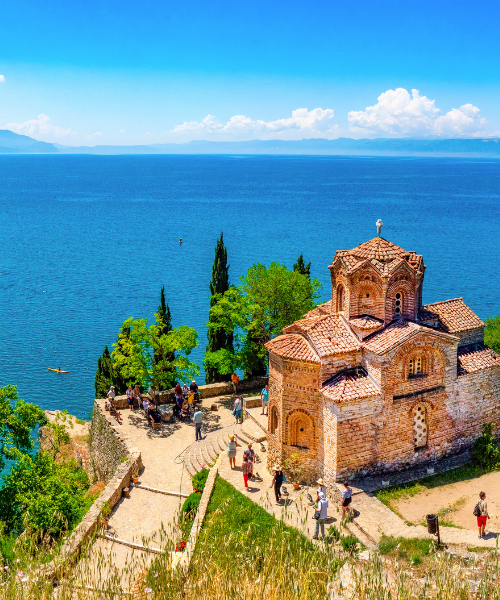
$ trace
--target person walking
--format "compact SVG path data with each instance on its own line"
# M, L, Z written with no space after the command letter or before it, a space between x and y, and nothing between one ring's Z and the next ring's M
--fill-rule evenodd
M342 499L341 503L342 511L342 519L346 518L345 517L346 513L350 514L351 510L350 506L352 499L352 488L349 487L347 480L343 482L344 488L342 492Z
M261 391L261 396L262 410L261 415L268 414L269 389L269 385L266 385Z
M326 498L326 491L327 493L326 486L323 479L321 478L317 480L318 487L317 494L321 493L320 492L324 493L324 494Z
M242 419L242 405L241 400L238 395L235 397L234 406L234 415L236 420L236 424L240 423L240 419Z
M239 381L239 376L235 373L234 372L231 376L232 386L233 384L233 390L235 395L237 394Z
M243 471L243 476L245 488L247 492L249 491L248 482L249 474L252 472L253 466L249 459L248 458L244 456L242 467Z
M249 475L250 480L253 476L253 470L255 459L255 453L253 449L252 448L252 443L249 443L246 448L244 452L244 456L250 461L251 465L251 470L249 474Z
M490 517L488 511L485 492L481 491L479 495L479 500L474 510L474 513L477 517L477 522L479 533L478 538L484 537L485 533L485 529L487 521Z
M228 445L227 456L228 456L231 469L235 469L236 447L237 445L235 440L235 436L231 434L230 439Z
M196 441L200 440L201 441L203 439L201 434L202 420L203 416L202 412L200 408L197 408L193 416L193 421L195 428L195 437Z
M270 487L274 487L275 496L277 505L280 505L281 501L281 488L283 481L283 473L281 465L275 466L273 479Z
M327 500L324 493L320 492L318 495L318 499L316 508L316 512L319 513L319 517L316 521L314 537L312 538L317 540L319 536L319 531L321 527L321 534L324 539L325 535L325 522L327 518L328 501Z

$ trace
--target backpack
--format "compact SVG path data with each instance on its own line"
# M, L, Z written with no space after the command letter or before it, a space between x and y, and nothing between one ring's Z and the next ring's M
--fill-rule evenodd
M473 511L473 515L477 517L480 517L481 515L481 510L479 506L479 502L478 502L475 507Z

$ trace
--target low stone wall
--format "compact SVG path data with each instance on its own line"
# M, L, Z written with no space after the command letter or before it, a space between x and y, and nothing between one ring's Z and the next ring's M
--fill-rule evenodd
M232 382L216 383L199 386L200 398L207 398L225 395L233 393ZM263 376L240 381L238 385L238 391L243 392L247 390L261 389L268 384L268 376ZM174 402L174 392L172 390L160 392L159 399L159 404L165 404L170 402ZM118 409L128 408L128 404L126 395L115 396L115 404Z
M104 400L95 400L90 431L90 463L95 475L100 475L99 479L106 482L106 486L89 510L81 522L71 534L62 547L58 557L43 567L43 574L48 577L54 577L70 563L76 560L83 545L92 538L100 524L102 511L104 507L112 509L121 498L123 488L129 487L133 474L143 468L142 458L139 450L133 444L129 437L123 434L118 428L118 424L104 409Z
M187 574L192 557L194 553L199 533L203 524L210 499L214 488L215 482L218 472L218 464L220 457L219 458L211 469L206 481L202 496L198 508L183 555L177 564L178 567L186 574Z

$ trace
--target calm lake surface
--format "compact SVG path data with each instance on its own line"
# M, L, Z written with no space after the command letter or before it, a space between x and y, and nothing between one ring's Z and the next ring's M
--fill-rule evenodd
M191 357L201 366L205 347L209 284L217 236L223 231L228 250L232 284L255 262L281 262L291 267L301 252L312 265L312 272L323 284L322 297L326 301L331 293L328 268L337 249L349 249L375 236L377 218L384 220L383 237L407 249L423 254L426 266L424 303L461 296L484 319L500 312L500 273L498 262L500 251L500 161L479 159L238 156L11 156L0 156L0 207L2 239L0 258L0 385L18 384L20 396L47 409L64 409L86 419L92 407L97 359L106 344L111 347L121 324L128 316L152 318L159 304L160 287L164 285L175 325L187 324L199 332L199 346ZM59 366L71 374L50 373L46 368Z

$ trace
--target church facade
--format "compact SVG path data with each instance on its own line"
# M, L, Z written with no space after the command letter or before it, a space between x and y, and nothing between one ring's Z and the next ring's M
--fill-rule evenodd
M350 477L400 470L417 463L423 463L464 450L480 434L483 423L494 422L500 426L500 357L484 344L484 323L460 297L422 306L422 292L425 268L422 256L378 237L347 251L337 251L331 265L332 299L311 311L301 319L284 328L283 333L266 344L269 355L269 377L268 468L297 454L303 466L305 480L320 475L331 482Z

